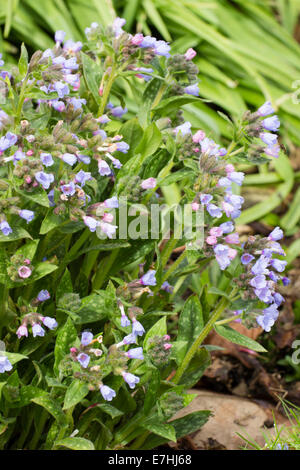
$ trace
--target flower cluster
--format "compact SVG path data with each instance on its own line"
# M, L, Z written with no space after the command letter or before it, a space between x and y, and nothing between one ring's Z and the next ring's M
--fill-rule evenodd
M45 329L41 326L42 324L51 330L55 329L58 325L55 319L48 316L44 316L36 311L32 311L23 316L21 324L17 330L16 333L19 339L23 337L28 337L28 326L31 326L32 333L33 337L43 337L45 334ZM36 298L32 300L31 304L33 307L37 306L51 298L48 290L43 290L38 293Z

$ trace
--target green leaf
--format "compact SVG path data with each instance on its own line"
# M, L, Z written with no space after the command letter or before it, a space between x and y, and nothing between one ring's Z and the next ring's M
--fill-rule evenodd
M57 228L62 224L63 220L59 215L55 215L51 209L46 215L43 221L42 222L40 229L40 234L43 235L47 233L55 228Z
M64 403L63 410L66 410L74 406L80 402L89 392L88 384L80 381L78 380L74 380L68 388L65 397Z
M144 339L143 346L144 350L147 352L150 346L149 341L152 337L157 336L163 336L167 334L166 319L165 315L153 325L147 333Z
M67 422L66 417L59 404L58 401L53 398L48 394L49 395L44 395L37 397L31 399L31 401L42 407L48 411L55 419L57 421L58 425L62 427L66 427L67 426Z
M185 303L182 311L179 318L178 328L178 332L177 341L183 343L181 348L177 350L177 362L180 363L183 359L187 351L190 347L194 341L199 335L204 325L201 305L199 300L197 296L191 296Z
M210 364L210 354L205 348L201 348L194 356L190 362L187 368L181 378L179 384L184 384L187 388L195 385L200 379L207 368Z
M160 186L168 186L172 184L185 178L189 178L189 180L193 180L196 174L192 171L187 169L183 169L178 171L177 171L167 176L159 182Z
M13 227L13 232L6 236L1 232L0 233L0 242L7 242L14 241L25 238L32 238L30 234L24 229L20 227Z
M262 352L266 352L266 349L258 343L252 339L240 333L228 326L220 325L215 325L215 330L219 335L236 344L238 344L246 348L250 349L254 351Z
M37 188L32 192L25 191L15 188L15 191L23 197L28 200L40 205L48 208L49 206L49 200L46 191L40 187L38 188Z
M97 409L98 408L105 413L109 415L112 419L122 416L124 413L115 407L107 403L105 403L97 405Z
M115 308L115 300L109 292L105 291L98 291L98 293L82 298L82 303L80 309L75 312L78 317L76 321L77 324L81 324L90 323L105 319L110 316L113 312Z
M64 359L67 354L69 354L70 347L71 347L77 338L77 331L69 317L66 322L58 331L54 352L55 359L54 370L55 374L58 375L59 365L62 359Z
M169 424L162 422L158 416L154 416L144 422L142 425L143 428L166 439L167 441L172 440L170 441L176 442L176 435L174 427L170 424Z
M80 52L83 68L83 72L86 83L96 103L99 104L100 102L100 97L98 91L100 85L101 79L101 69L99 64L96 64L96 62L86 54L82 51Z
M24 359L28 359L28 357L24 355L16 353L5 352L4 354L5 354L11 363L13 365L20 361Z
M73 292L73 289L71 277L70 273L68 269L66 269L57 287L56 292L56 298L57 304L61 297L62 298L64 294L71 293Z
M155 369L151 370L151 377L146 393L144 403L144 412L146 415L150 413L156 402L159 389L161 380L159 371L156 367Z
M72 450L95 450L94 445L90 440L84 438L78 437L70 437L55 441L55 446L58 447L60 446L65 447Z
M199 101L199 98L194 96L188 95L184 95L182 96L178 96L172 97L165 99L159 103L160 104L153 109L156 111L163 111L164 114L168 115L174 111L176 111L182 107L183 105Z
M136 153L138 154L140 153L143 159L151 155L158 149L162 139L162 137L161 133L154 122L149 126L148 126L139 145L138 145L136 149Z
M198 430L206 423L212 412L207 410L202 410L191 413L181 418L174 420L170 422L175 430L177 440L182 437ZM143 450L153 449L163 444L169 440L158 436L149 436L145 442L142 447Z
M21 48L21 53L20 58L18 63L19 73L22 79L23 78L26 76L28 68L28 53L24 43L22 43Z
M32 261L36 252L39 242L39 240L32 240L25 244L19 249L17 250L16 254L20 254Z
M139 124L137 118L133 118L125 123L119 130L119 134L122 135L124 140L130 147L128 151L128 156L130 156L134 154L136 148L140 141L143 136L143 130Z

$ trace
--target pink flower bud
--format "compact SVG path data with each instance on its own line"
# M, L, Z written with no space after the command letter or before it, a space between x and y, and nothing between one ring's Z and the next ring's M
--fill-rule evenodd
M219 237L223 235L223 229L222 231L221 227L212 227L209 232L211 236L215 237Z
M131 43L134 45L140 45L143 40L143 34L139 33L140 34L136 34L131 40Z
M28 330L25 324L24 324L20 325L20 326L16 332L16 333L19 339L20 338L23 336L29 337L28 336Z
M27 156L32 156L34 154L33 150L28 150L26 153Z
M227 164L225 168L226 172L226 173L230 173L235 171L235 169L233 165L231 164Z
M99 95L99 96L103 96L103 86L100 86L98 91Z
M163 336L163 339L166 341L170 340L170 336L166 334L166 335Z
M200 204L196 202L193 202L191 205L193 211L198 211L200 207Z
M207 244L212 245L218 244L217 243L217 238L214 236L208 236L206 239Z
M163 347L164 347L165 350L168 350L172 348L172 344L168 343L165 343Z
M29 184L33 181L32 180L30 176L26 176L28 177L25 177L25 181L28 185Z
M229 248L228 257L229 255L230 260L233 260L236 256L238 252L236 252L238 251L232 248Z
M231 244L239 244L240 240L239 242L239 235L236 233L232 233L234 234L230 234L225 237L225 239L226 243Z
M31 269L26 266L21 266L18 270L19 277L20 277L24 279L30 277L30 276L32 273Z
M205 132L201 130L199 130L193 135L192 139L194 143L198 143L202 141L205 137Z
M25 259L24 262L24 264L29 265L31 264L31 261L29 259Z
M185 59L188 60L188 61L193 59L196 55L197 54L195 50L191 48L189 48L184 55Z
M155 188L156 184L156 179L152 177L151 177L147 179L143 181L142 181L141 185L142 189L151 189Z
M107 213L106 212L103 216L102 220L105 222L110 223L112 222L114 218L113 214Z

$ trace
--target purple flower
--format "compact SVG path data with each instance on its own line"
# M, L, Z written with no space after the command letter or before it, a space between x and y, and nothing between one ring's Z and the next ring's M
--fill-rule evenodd
M213 196L209 194L201 194L200 197L200 201L202 205L208 204L213 198Z
M64 96L69 94L70 91L68 85L60 81L54 83L54 89L58 94L59 98L63 98Z
M107 199L104 201L105 207L110 208L118 208L119 206L118 198L116 196L112 196L114 197Z
M141 323L135 319L132 320L133 324L132 329L132 333L136 336L142 336L145 332L145 330Z
M126 108L127 107L123 108L120 106L116 106L118 107L113 107L110 111L113 116L116 117L122 117L126 112L127 114L128 109Z
M278 226L269 234L268 239L273 241L277 241L283 238L283 232Z
M229 266L231 261L229 255L229 247L225 245L220 244L216 244L218 245L214 246L214 250L216 258L221 270L224 270Z
M100 387L100 391L103 397L106 401L112 401L113 398L116 397L116 392L111 388L105 385L101 385Z
M269 287L265 287L261 289L255 289L255 293L256 295L259 299L260 300L266 303L271 303L273 300L272 295L270 289L267 288Z
M36 179L38 183L40 183L43 188L45 189L49 189L50 185L54 180L54 175L50 173L50 174L45 173L41 171L35 174L35 179Z
M90 360L90 356L84 353L80 353L77 357L78 362L80 363L83 368L87 368L89 364Z
M93 335L92 333L88 331L84 331L81 336L81 344L85 346L89 345L93 340Z
M253 287L257 289L262 289L266 287L267 283L266 284L266 279L265 275L258 275L251 279L250 284Z
M51 105L55 110L59 112L63 112L65 109L65 103L63 101L55 100L51 100L50 102L49 100L49 105Z
M225 222L220 225L220 227L223 233L226 234L231 233L234 229L234 224L230 221L226 222Z
M122 312L121 319L121 326L125 328L126 327L130 326L131 322L130 321L124 312L123 314Z
M246 265L250 263L254 258L254 256L252 256L252 255L248 253L244 253L241 257L241 261L243 265Z
M46 290L42 290L38 293L37 298L40 302L41 302L45 301L49 299L50 299L50 295L48 291Z
M48 167L53 165L54 163L54 161L51 154L47 153L42 153L40 156L40 158L44 166Z
M251 269L251 272L255 275L264 274L268 274L269 270L266 268L268 267L270 263L270 259L267 257L263 255L261 255Z
M270 101L267 101L258 109L257 113L261 116L267 116L275 112L275 111L272 106Z
M282 281L284 286L288 286L290 283L291 282L289 278L285 277L282 277Z
M17 329L16 333L19 339L24 336L28 337L28 330L25 324L21 324L19 328Z
M280 260L276 259L272 259L270 262L271 266L277 271L279 272L283 272L284 271L287 264L287 261Z
M126 142L120 141L122 142L117 142L117 144L116 142L117 150L123 153L128 153L128 151L130 147Z
M164 290L169 293L172 293L174 289L174 287L169 284L168 281L166 281L162 284L161 289Z
M274 116L267 118L262 121L261 121L264 128L269 131L275 132L279 129L280 125L280 122L277 115L274 115Z
M71 57L73 58L67 59L65 60L64 65L63 63L65 69L73 70L77 70L79 67L79 66L76 61L76 57ZM78 100L83 102L87 101L85 99L81 100L80 99ZM68 94L68 91L67 93L64 94ZM77 100L76 97L75 100Z
M63 192L65 196L73 196L75 193L75 184L72 182L69 183L61 186L60 187L61 191Z
M218 182L218 186L227 188L231 186L232 183L228 177L221 177Z
M178 126L174 129L175 134L177 135L179 133L183 136L190 134L191 134L191 126L192 126L190 122L188 121L187 121L182 124Z
M219 207L214 204L208 204L207 206L207 210L210 215L214 218L218 218L222 217L222 211Z
M78 160L85 164L90 164L91 160L89 156L87 155L78 155Z
M32 325L32 329L33 337L39 336L42 337L45 335L45 331L41 326L39 323L35 323Z
M149 270L148 272L141 277L140 282L142 285L151 286L155 286L156 284L156 279L155 274L156 276L156 270Z
M240 186L242 185L244 178L245 174L242 172L237 172L233 171L228 174L228 178L233 182Z
M124 345L136 343L136 336L138 336L132 333L130 333L130 334L124 337L122 343L122 345Z
M91 232L95 232L98 226L99 226L99 222L93 218L89 216L84 216L83 219L85 225L89 228Z
M129 386L132 389L134 389L136 384L139 383L140 379L136 376L132 374L127 372L123 372L122 375L125 381Z
M117 37L123 33L124 32L122 28L122 26L124 26L126 22L126 21L124 18L116 17L112 25L112 28L115 35Z
M73 166L77 161L77 157L75 155L68 153L66 153L62 155L62 157L63 161L71 166Z
M86 104L86 100L85 99L75 98L77 97L73 97L68 101L71 103L75 110L82 109L82 105L84 104L84 105Z
M143 188L141 189L153 189L155 188L157 183L156 178L151 177L143 181L142 182L140 186Z
M55 32L55 42L62 43L64 39L66 34L64 31L60 30L59 30Z
M269 332L271 331L271 327L274 325L275 321L273 318L267 315L261 315L257 317L256 320L258 324L264 331Z
M149 36L141 37L138 35L136 35L137 41L141 44L139 44L141 48L154 48L154 47L156 43L156 39L153 37Z
M262 141L269 146L272 146L276 144L278 136L276 134L265 132L261 132L259 136Z
M99 160L98 162L98 166L99 174L102 176L108 176L112 174L112 172L108 164L103 160Z
M2 231L3 235L8 236L11 232L12 234L12 230L11 228L6 220L2 220L0 223L0 230Z
M90 172L86 172L82 170L81 170L76 174L75 179L75 181L80 184L81 184L82 188L85 184L87 180L88 181L92 179L91 174Z
M144 359L143 352L143 348L141 347L137 347L139 348L130 349L126 354L128 358L133 359L138 359L142 360Z
M25 210L27 209L23 210L20 210L19 215L22 218L27 221L27 224L33 220L34 216L34 212L29 210Z
M279 306L285 301L283 296L280 293L276 293L273 295L274 299L276 305Z
M69 40L67 41L66 41L63 47L63 49L67 51L68 53L73 54L80 51L82 47L82 43L80 41L74 42L73 40Z
M16 143L18 138L17 135L14 134L10 132L7 132L6 135L1 137L0 140L0 151L4 152L6 150Z
M55 319L51 317L45 316L47 317L43 317L42 322L43 320L43 324L48 328L51 329L51 330L56 328L58 325Z
M265 148L264 152L266 155L276 158L280 157L279 156L280 150L280 146L277 144L274 145L266 148Z
M168 57L170 57L170 53L169 52L171 48L170 47L168 43L162 40L157 41L156 39L154 46L154 52L158 55Z
M0 356L0 373L3 373L12 370L12 365L9 360L6 356Z
M190 85L184 88L184 92L190 95L197 96L199 96L199 89L198 84L192 84L194 85Z
M112 239L114 236L116 232L117 227L118 229L117 225L113 225L109 223L101 221L99 225L101 229L108 237L108 238Z

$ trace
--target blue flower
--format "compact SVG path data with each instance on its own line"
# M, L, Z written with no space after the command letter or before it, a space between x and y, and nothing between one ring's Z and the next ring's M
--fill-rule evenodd
M54 163L54 161L51 154L47 153L42 153L40 156L40 158L44 166L48 167L53 165Z
M37 298L40 302L41 302L45 301L49 299L50 299L50 295L48 291L46 290L42 290L38 293Z
M142 360L144 359L143 352L143 348L141 347L137 347L139 348L130 349L127 353L126 351L126 356L131 359L138 359Z
M113 398L116 397L116 392L111 388L107 386L102 384L100 387L100 391L103 397L106 401L112 401Z
M0 373L3 373L12 370L12 365L7 357L8 356L4 356L0 355Z
M90 356L84 353L80 353L77 357L78 362L80 363L83 368L87 368L89 364L90 360Z
M45 331L41 326L39 323L36 323L32 325L32 329L33 337L39 336L42 337L45 335Z
M87 180L88 181L92 179L91 174L90 172L86 172L82 170L81 170L76 174L75 179L75 181L80 184L81 184L82 188L85 184Z
M127 372L123 372L122 375L125 381L129 386L132 389L134 389L136 384L139 383L140 379L136 376L132 374Z
M190 85L184 88L184 92L190 95L197 96L199 96L199 89L198 84L192 84L194 85Z
M64 96L69 94L70 91L68 85L60 81L56 82L55 81L54 88L55 90L58 94L59 98L63 98Z
M73 182L69 182L71 183L65 184L61 186L60 187L63 193L67 196L72 196L74 195L76 190L75 189L75 184Z
M42 322L43 320L43 324L48 328L51 329L51 330L56 328L58 325L55 319L51 317L45 316L47 317L43 317Z
M265 129L270 131L275 132L279 129L280 125L280 122L277 115L273 115L275 116L269 117L267 118L262 121L262 124Z
M14 134L10 132L7 132L6 135L1 137L0 140L0 151L4 152L6 150L16 143L18 138L17 135Z
M50 185L54 180L54 177L52 173L48 174L41 171L35 174L35 179L36 179L38 183L40 183L43 188L45 189L49 189Z
M34 212L29 210L25 210L27 209L23 210L20 210L19 215L22 218L27 221L27 224L33 220L34 216Z
M11 228L6 220L2 220L0 223L0 230L2 231L3 235L8 236L11 232L12 234L12 230Z
M254 258L254 256L252 256L252 255L248 253L244 253L241 257L241 261L243 265L246 265L250 263Z
M63 161L71 166L73 166L77 161L77 157L74 155L70 153L66 153L62 155L62 157Z
M156 55L164 56L168 58L169 56L170 58L170 54L169 52L171 48L170 47L168 43L162 40L156 40L154 46L154 51Z
M275 112L270 101L266 101L258 110L257 112L261 117L267 116Z
M55 32L55 42L59 42L59 43L63 42L64 39L66 34L64 31L60 30L59 30Z
M269 234L268 239L273 241L277 241L283 238L283 232L278 226Z
M85 346L89 345L93 340L93 334L91 332L85 331L84 331L81 336L81 344Z
M135 319L133 319L132 333L137 336L142 336L145 332L145 330L141 323Z
M206 208L207 208L208 213L214 218L218 218L222 217L222 211L219 207L214 204L207 204Z
M142 285L146 285L155 286L156 284L156 280L155 273L156 275L156 270L149 270L148 272L141 277L140 281Z
M83 219L85 225L89 228L91 232L95 232L98 226L99 226L99 222L93 218L89 216L84 216Z
M214 246L214 250L216 258L221 270L224 270L230 265L231 261L229 255L229 247L225 245L220 244L216 244L218 245Z
M191 134L191 123L188 121L186 121L186 122L178 126L174 129L175 134L181 133L182 137L183 136L190 134Z

